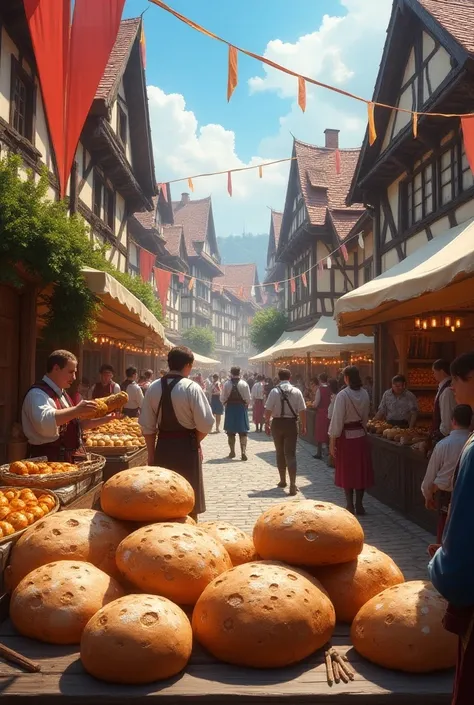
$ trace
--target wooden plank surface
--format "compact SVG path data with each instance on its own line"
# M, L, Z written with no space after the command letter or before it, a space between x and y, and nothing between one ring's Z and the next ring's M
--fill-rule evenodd
M392 705L449 705L453 676L451 672L431 675L409 675L379 668L362 659L349 643L347 627L339 627L332 643L342 652L346 654L356 673L354 682L328 687L322 652L317 653L301 663L289 668L273 670L256 670L231 666L218 662L197 644L194 649L192 659L184 674L170 680L145 686L123 686L106 684L89 677L85 672L80 661L77 646L56 646L27 639L18 635L8 619L0 627L0 641L42 665L40 674L26 674L19 668L0 660L0 694L5 705L20 705L35 696L35 702L39 705L50 703L52 699L67 699L67 705L95 705L100 698L101 705L124 705L132 699L134 705L155 698L162 705L171 705L180 702L225 704L238 701L240 705L255 703L272 703L328 705L363 704L382 705L388 702Z

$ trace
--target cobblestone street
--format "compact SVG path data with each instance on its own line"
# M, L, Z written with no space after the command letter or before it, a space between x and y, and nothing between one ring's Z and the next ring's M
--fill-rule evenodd
M288 491L275 487L279 479L275 463L274 442L263 433L250 432L248 444L248 462L227 459L228 449L226 434L212 434L204 441L204 473L207 507L207 512L200 518L205 521L218 519L228 521L251 533L255 522L260 513L272 505L288 499ZM391 556L403 571L407 580L416 579L427 579L427 546L435 540L433 536L367 494L365 504L368 514L360 519L365 532L366 540ZM299 498L318 499L344 506L343 491L333 485L333 469L328 468L325 462L313 459L314 447L299 440L297 453ZM240 454L236 448L238 459Z

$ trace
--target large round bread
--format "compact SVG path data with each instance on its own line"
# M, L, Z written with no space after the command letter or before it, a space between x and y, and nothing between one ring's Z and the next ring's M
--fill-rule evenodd
M104 512L118 519L138 522L171 520L175 518L186 517L192 510L194 506L194 492L188 481L181 475L173 471L159 467L145 466L122 471L114 475L104 484L101 494L101 506Z
M30 572L19 584L13 592L10 605L10 617L17 630L25 636L54 644L75 644L80 642L82 631L91 617L104 605L124 595L124 591L117 581L91 564L86 562L65 560L46 564Z
M386 589L366 603L357 614L352 624L351 635L353 645L360 654L374 663L387 668L411 672L427 672L450 668L456 664L458 638L443 628L442 621L446 608L446 603L430 583L422 581L412 581Z
M118 568L124 577L142 591L165 596L177 604L188 605L194 604L206 586L215 578L233 566L224 546L197 526L174 523L163 523L141 528L125 538L117 549L116 559Z
M357 519L348 511L330 503L313 500L297 500L276 505L265 511L258 519L254 528L253 537L256 551L261 558L271 560L280 560L290 564L305 566L320 566L347 562L355 559L362 550L364 539L363 529Z
M237 527L230 523L226 522L204 522L199 524L199 527L221 542L225 547L231 559L233 566L235 566L257 560L257 556L252 537Z
M83 633L81 641L81 660L87 672L97 678L108 682L126 684L144 684L172 677L178 673L186 666L192 652L192 632L189 620L179 607L165 598L148 594L127 595L111 603L98 611L89 621Z
M238 566L213 581L204 591L195 606L192 619L193 633L200 643L217 658L228 663L259 668L279 668L301 661L329 641L335 626L335 613L332 604L317 582L304 572L276 562L261 561Z
M308 569L321 583L326 590L335 608L337 620L350 623L364 604L373 597L387 588L404 582L404 576L393 560L386 554L374 547L364 544L363 550L355 560L340 564Z
M31 526L13 547L10 559L10 563L5 572L6 582L9 589L14 589L22 579L35 568L57 560L79 560L89 562L113 577L120 577L115 562L115 554L118 544L130 533L128 528L102 512L88 509L66 510L41 520Z

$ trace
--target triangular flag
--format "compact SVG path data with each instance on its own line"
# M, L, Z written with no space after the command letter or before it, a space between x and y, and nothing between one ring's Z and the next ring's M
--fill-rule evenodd
M372 146L375 142L377 138L377 135L375 123L375 106L373 102L369 102L368 105L368 124L369 140L369 144Z
M335 157L336 173L338 176L341 172L341 154L339 149L335 149Z
M231 171L228 171L227 178L227 189L230 197L232 197L232 180Z
M293 295L296 291L296 283L294 278L291 278L290 281L290 285L291 293L293 293Z
M251 296L254 297L255 297L255 286L252 286L251 291Z
M143 20L142 19L141 26L140 47L140 51L142 60L143 68L146 68L146 42L145 37Z
M418 113L414 111L412 118L413 137L416 139L418 135Z
M237 49L233 46L229 44L228 59L228 73L227 96L227 100L229 101L237 85L238 81L238 56Z
M342 244L340 248L340 249L345 261L347 262L349 258L349 257L346 245L344 244Z
M358 240L358 244L361 249L364 249L365 245L362 233L359 233Z
M184 273L179 273L178 278L179 283L182 284L184 283L185 278Z
M301 279L304 286L307 287L307 280L306 273L303 272L301 276Z
M466 155L468 161L472 172L474 173L474 118L470 117L462 117L461 120L462 129L464 146Z
M168 202L167 189L167 184L163 183L160 183L159 186L159 190L163 196L165 202Z
M191 177L189 177L188 180L188 186L191 192L194 192L194 185Z
M299 76L298 79L298 104L302 111L305 112L306 106L306 85L305 81L303 77Z
M321 272L325 271L324 270L324 264L323 260L321 260L317 262L318 270Z
M263 176L263 167L260 165L259 164L258 170L259 174L259 178L262 178Z
M193 277L191 277L188 284L188 290L190 291L194 288L195 278Z
M327 265L327 268L330 269L332 268L332 261L330 256L328 256L326 261Z
M274 285L274 289L277 294L279 290L279 282L275 282Z

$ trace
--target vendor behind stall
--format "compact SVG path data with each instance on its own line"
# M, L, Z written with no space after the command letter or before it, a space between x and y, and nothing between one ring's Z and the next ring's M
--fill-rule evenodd
M433 376L438 384L438 388L435 400L431 435L433 442L437 442L449 435L451 430L451 422L453 411L456 405L456 401L451 386L450 364L446 360L438 359L433 365Z
M393 426L404 428L414 428L417 419L418 409L418 403L414 394L406 389L406 378L402 375L396 375L392 380L392 388L384 392L379 408L375 416L376 420L385 420Z
M104 364L99 368L100 381L95 384L92 393L92 399L100 398L121 392L120 385L113 380L114 374L114 368L109 364Z
M112 420L113 415L93 420L89 418L97 406L95 401L82 400L75 406L66 391L76 379L77 359L71 352L64 350L56 350L48 357L45 375L40 382L32 386L24 398L22 409L22 427L29 444L29 457L46 456L49 461L71 461L81 444L81 432L86 429L90 429Z

